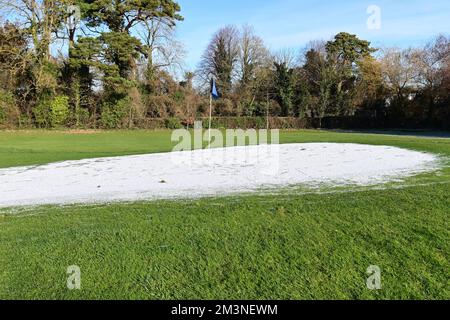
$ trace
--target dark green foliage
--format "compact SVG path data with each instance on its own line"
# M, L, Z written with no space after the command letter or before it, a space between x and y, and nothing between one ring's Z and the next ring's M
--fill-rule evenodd
M108 129L118 129L127 127L126 122L126 118L129 113L131 103L129 98L125 98L118 100L114 103L106 103L102 106L101 115L101 124L103 128Z
M361 40L355 35L350 34L343 32L336 35L333 41L329 41L326 45L326 50L329 58L335 61L337 61L345 65L345 67L351 67L351 65L360 61L365 57L366 57L377 51L377 50L370 47L370 42L363 40Z
M20 111L17 106L15 99L12 93L0 89L0 125L6 125L14 127L19 124Z
M165 120L165 125L167 129L179 129L183 128L183 126L178 118L169 118Z
M229 51L233 49L227 46L227 39L223 38L220 38L217 46L214 59L217 67L218 85L222 94L227 94L231 91L232 83L232 74L234 66L236 61L231 51Z
M353 115L356 108L355 102L356 90L356 81L360 76L360 63L365 59L378 50L370 47L370 42L364 40L360 40L357 36L343 32L335 36L334 41L329 41L326 46L328 62L335 72L335 79L333 79L333 99L335 100L334 113L344 115Z
M107 33L102 33L100 40L104 46L103 57L107 61L118 68L115 70L110 68L110 72L107 72L109 77L119 77L125 79L130 79L130 73L132 70L134 62L139 56L141 44L140 40L126 33L120 32L109 32ZM116 81L120 83L120 80Z
M94 76L89 68L102 69L103 65L100 60L102 49L102 43L99 38L85 37L79 39L70 52L70 55L68 63L68 67L78 81L83 92L87 95L91 93ZM68 77L70 81L74 78Z
M45 128L50 127L50 110L51 98L49 97L42 97L32 110L34 117L35 122L38 127L41 128Z
M111 31L116 32L128 32L137 24L143 21L149 20L153 18L169 19L174 25L176 21L183 21L183 17L178 13L181 9L177 2L170 0L145 0L137 1L121 0L115 1L113 5L110 0L82 0L81 7L85 15L89 26L94 27L98 27L104 25L108 26Z
M276 69L274 79L274 87L275 99L277 100L281 107L282 116L289 116L293 115L294 91L295 80L294 75L293 69L291 69L284 63L279 63L275 62L274 64Z
M89 123L90 117L89 110L84 108L78 108L73 110L72 110L69 115L69 120L71 124L71 126L76 127L86 128L89 127Z
M6 115L3 105L0 105L0 124L3 124L4 123L6 119Z
M81 3L81 8L85 17L87 25L93 28L100 28L105 26L110 30L107 32L103 32L95 41L101 45L100 53L103 63L98 65L99 69L104 73L104 87L109 101L113 103L117 100L125 98L132 87L136 86L134 76L139 58L146 55L147 51L143 43L138 39L132 35L133 28L138 26L144 22L154 19L160 19L173 26L179 21L183 19L179 14L180 6L175 2L171 0L160 1L156 0L131 1L125 0L116 1L112 5L110 1L104 0L83 0ZM111 99L111 94L116 97Z

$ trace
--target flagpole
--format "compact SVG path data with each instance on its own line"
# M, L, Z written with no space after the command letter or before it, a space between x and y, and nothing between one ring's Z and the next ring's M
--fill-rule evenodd
M211 139L211 133L212 117L212 92L210 95L210 102L209 119L209 125L208 134L209 138L208 143L208 147L210 147Z

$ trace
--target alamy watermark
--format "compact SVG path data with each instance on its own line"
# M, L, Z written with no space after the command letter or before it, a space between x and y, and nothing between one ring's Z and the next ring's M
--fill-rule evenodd
M209 166L213 171L215 167L232 166L253 166L260 174L267 175L278 175L280 167L280 145L279 130L232 129L222 130L213 129L209 130L203 130L201 121L196 123L193 131L184 129L174 130L171 137L172 142L176 144L171 153L172 161L175 165L187 168L202 166Z
M366 272L369 277L367 279L366 284L368 289L371 290L381 290L382 288L381 275L381 270L380 266L372 265L368 267Z
M74 265L67 267L67 274L68 276L66 284L67 284L67 288L70 290L81 290L81 270L79 266Z
M66 19L67 29L71 30L75 29L77 27L81 20L81 11L79 6L75 5L68 5L66 9L67 18Z
M376 5L372 5L367 8L367 15L368 13L369 17L367 20L367 28L370 30L381 30L382 24L382 19L381 8Z

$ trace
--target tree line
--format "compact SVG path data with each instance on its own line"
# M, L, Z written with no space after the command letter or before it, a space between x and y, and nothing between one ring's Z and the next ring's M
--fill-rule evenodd
M283 50L272 53L251 26L227 26L220 29L213 35L195 71L185 71L183 66L184 48L174 35L177 25L182 19L180 6L173 0L118 0L113 2L106 0L0 0L1 25L0 32L0 127L36 127L127 128L144 127L149 119L165 119L168 127L177 127L208 115L210 79L216 79L221 98L214 103L214 115L220 117L285 117L313 119L320 128L324 118L370 118L379 126L402 127L437 127L448 128L450 124L450 37L442 35L438 36L423 47L406 49L390 48L373 48L369 42L349 33L341 32L329 41L313 41L301 50Z
M268 113L273 116L311 118L315 119L319 128L324 117L363 117L377 119L380 126L401 127L407 126L424 127L448 127L450 123L450 37L441 34L421 48L411 48L407 49L391 48L378 49L371 47L370 42L360 39L355 35L343 32L338 34L330 41L312 41L300 52L293 50L284 50L274 53L269 52L261 38L257 36L251 27L245 26L240 30L232 25L219 30L213 37L203 56L198 72L204 83L211 77L216 78L223 100L217 103L216 113L221 115L246 116L262 116Z

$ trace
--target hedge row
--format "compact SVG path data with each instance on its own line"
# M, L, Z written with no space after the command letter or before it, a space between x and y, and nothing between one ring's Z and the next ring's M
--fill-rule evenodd
M446 127L444 123L435 123L427 126L424 124L418 124L411 121L400 126L393 126L388 119L379 119L369 116L349 116L347 117L326 117L322 119L321 127L325 129L381 129L396 128L415 129L419 128L450 129L448 125ZM212 128L219 129L267 129L267 119L263 117L214 117L212 120ZM318 119L312 118L278 117L269 117L269 129L314 129L320 127ZM147 119L138 124L137 127L148 129L175 129L180 128L193 127L193 121L183 121L176 118L170 118L168 119ZM209 124L209 118L200 118L195 121L202 121L203 128L207 128Z
M354 116L352 117L327 117L322 120L321 128L332 129L372 129L393 128L387 119L378 119L371 117ZM219 129L267 129L267 119L263 117L214 117L212 120L212 128ZM177 118L169 118L165 119L159 118L146 118L138 121L134 121L133 128L146 129L152 130L167 129L192 128L194 124L192 119L188 121ZM310 129L319 128L319 120L311 118L279 117L269 117L269 129ZM410 122L396 127L397 128L413 129L426 127L422 124L418 124ZM436 123L427 127L430 128L449 130L450 128L443 123ZM195 121L201 121L203 128L207 128L209 123L209 118L200 118ZM13 127L0 124L0 129L15 129ZM22 127L27 129L27 126Z
M263 117L214 117L212 120L212 128L219 129L267 129L267 119ZM170 118L168 119L145 119L136 124L137 127L147 129L165 129L163 128L173 129L189 127L193 127L193 121L185 121L175 118ZM310 119L291 118L271 117L269 120L269 128L274 129L298 129L313 128L313 121ZM203 128L207 128L209 124L209 118L200 118L195 121L201 121Z

